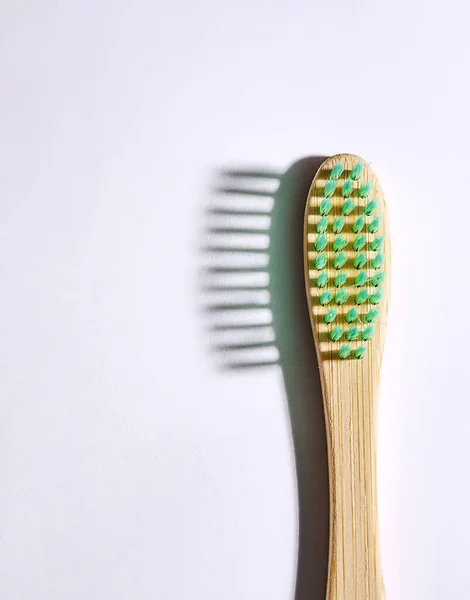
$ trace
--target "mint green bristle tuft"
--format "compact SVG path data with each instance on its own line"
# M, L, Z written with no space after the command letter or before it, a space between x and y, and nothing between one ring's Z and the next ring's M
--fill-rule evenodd
M329 214L332 208L332 204L329 198L325 198L321 201L319 211L322 216L325 216Z
M353 263L354 267L358 270L364 267L367 261L366 257L364 253L359 253L354 259Z
M358 161L354 166L352 170L351 169L350 177L352 180L357 181L360 177L362 173L364 165L363 161Z
M351 323L358 319L358 313L356 309L357 308L352 308L346 313L345 318L345 320L349 323Z
M383 284L385 278L385 274L382 272L377 274L371 278L370 282L372 286L377 287Z
M365 318L366 322L371 323L372 323L377 320L377 319L379 315L379 310L377 309L371 309L365 316Z
M328 218L327 216L323 216L318 222L316 227L316 231L319 233L324 233L327 231L328 223Z
M322 272L318 277L316 283L318 288L325 288L328 283L329 278L327 273L326 272Z
M366 348L363 346L359 346L359 347L355 349L353 354L356 359L362 359L364 356L366 352Z
M338 352L338 354L339 358L344 359L348 358L351 353L351 349L349 345L345 344L346 345L342 345Z
M331 198L333 195L335 191L337 186L337 182L334 180L330 180L326 183L324 191L324 197L327 198Z
M361 339L364 341L368 341L373 338L374 332L374 328L372 325L368 325L363 331L361 335Z
M335 257L333 263L334 268L337 270L341 269L346 263L347 262L347 258L344 252L339 252Z
M354 285L358 287L362 287L366 284L368 280L368 276L366 271L361 271L356 277L354 281Z
M316 256L314 263L314 265L317 270L321 270L325 268L327 263L327 258L325 254L320 254Z
M378 287L377 291L370 296L369 300L371 304L376 305L380 303L383 293L382 289Z
M366 243L366 237L363 235L361 235L356 237L353 243L353 248L355 251L359 251L363 249Z
M347 243L347 239L340 236L335 239L335 240L333 244L333 248L335 252L338 252L342 250L346 247Z
M374 213L377 208L378 204L376 200L372 200L366 203L364 210L364 214L367 216L371 216Z
M347 216L348 215L355 209L356 205L352 199L348 198L347 198L344 203L342 209L342 214Z
M367 300L368 296L368 293L366 289L361 289L355 297L355 303L358 305L364 304Z
M340 177L343 172L344 168L343 164L340 161L333 166L331 170L330 177L332 180L336 180Z
M353 191L353 184L351 180L347 179L343 185L341 191L341 196L344 198L349 198Z
M319 252L324 250L326 248L327 244L327 238L325 234L320 234L317 238L315 242L315 250Z
M335 303L338 305L343 305L349 298L349 294L341 288L336 294L335 299Z
M344 273L340 273L335 277L334 281L334 285L338 288L344 286L347 280L347 275Z
M353 327L346 332L346 337L348 341L353 341L357 339L358 339L360 333L359 328L355 326L356 327Z
M345 219L343 216L339 216L341 217L336 218L333 223L332 229L335 234L340 234L345 224Z
M327 324L331 324L336 318L337 314L337 310L336 308L332 308L327 311L323 318L324 322Z
M371 261L371 267L377 270L379 269L383 266L385 259L384 254L380 253L378 253L375 258Z
M367 198L372 190L372 184L369 182L367 182L362 184L359 188L359 192L358 193L360 198Z
M352 228L353 232L357 234L357 233L361 232L364 227L365 223L365 221L364 216L361 215L355 222L352 226Z
M371 223L367 226L367 228L370 233L375 233L379 230L380 224L380 217L375 217Z
M334 327L330 334L330 339L335 342L340 340L343 334L343 331L341 327Z
M383 244L384 240L384 236L380 236L371 241L369 246L372 251L379 251L381 248Z
M320 295L319 301L322 306L324 306L328 304L332 300L333 294L327 290Z

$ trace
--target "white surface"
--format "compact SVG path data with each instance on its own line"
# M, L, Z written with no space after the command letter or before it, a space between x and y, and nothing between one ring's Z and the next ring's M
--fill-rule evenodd
M193 290L197 263L198 224L214 168L237 165L282 168L307 155L354 151L372 161L385 190L391 212L394 262L392 302L380 411L380 511L384 569L389 600L464 600L470 597L469 432L467 277L469 203L467 193L470 88L469 83L468 7L466 2L285 2L253 0L160 3L148 1L67 2L6 0L0 6L1 135L0 140L1 373L0 430L0 596L4 600L72 600L86 598L186 600L292 600L295 581L297 510L290 429L279 369L228 376L217 373L208 355Z

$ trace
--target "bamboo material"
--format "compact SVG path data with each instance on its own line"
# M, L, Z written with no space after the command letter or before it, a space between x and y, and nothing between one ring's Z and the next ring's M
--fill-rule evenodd
M306 206L304 237L304 259L308 303L320 370L327 430L330 482L330 543L327 600L385 600L379 549L376 486L376 416L380 374L390 287L390 249L386 208L382 191L374 173L366 162L360 182L369 181L373 184L372 197L379 201L377 213L383 218L378 235L384 235L385 271L384 294L379 306L380 314L373 339L366 343L367 353L363 359L338 359L337 353L340 343L329 341L329 327L321 319L327 310L318 303L319 289L314 285L318 272L314 270L312 259L314 255L312 244L324 186L335 163L342 160L346 170L339 182L339 190L352 166L360 159L356 156L343 154L332 157L323 163L312 183ZM349 249L355 236L349 224L359 215L357 210L348 220L342 235L347 238ZM332 217L340 215L343 200L338 193L332 198ZM331 280L337 272L331 267L333 250L328 250L327 270ZM342 317L354 304L352 299L338 310ZM354 278L354 268L344 269L350 278ZM367 251L368 259L373 255ZM374 237L368 234L368 241Z

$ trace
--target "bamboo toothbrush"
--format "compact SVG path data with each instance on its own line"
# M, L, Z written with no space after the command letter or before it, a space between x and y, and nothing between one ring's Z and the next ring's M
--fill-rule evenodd
M369 165L359 157L348 154L340 154L327 159L321 166L312 183L307 201L304 230L304 260L308 304L320 371L327 431L330 483L330 543L327 600L385 600L380 559L377 520L376 467L376 414L389 292L390 253L386 206L378 180Z

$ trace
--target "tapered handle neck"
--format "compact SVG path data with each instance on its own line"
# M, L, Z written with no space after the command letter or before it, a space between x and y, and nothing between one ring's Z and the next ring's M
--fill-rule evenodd
M335 379L323 380L323 388L329 450L330 497L330 541L329 576L327 600L385 600L379 550L376 481L376 413L377 382L373 381L369 370L356 366L349 368L345 365L345 369L337 369Z

